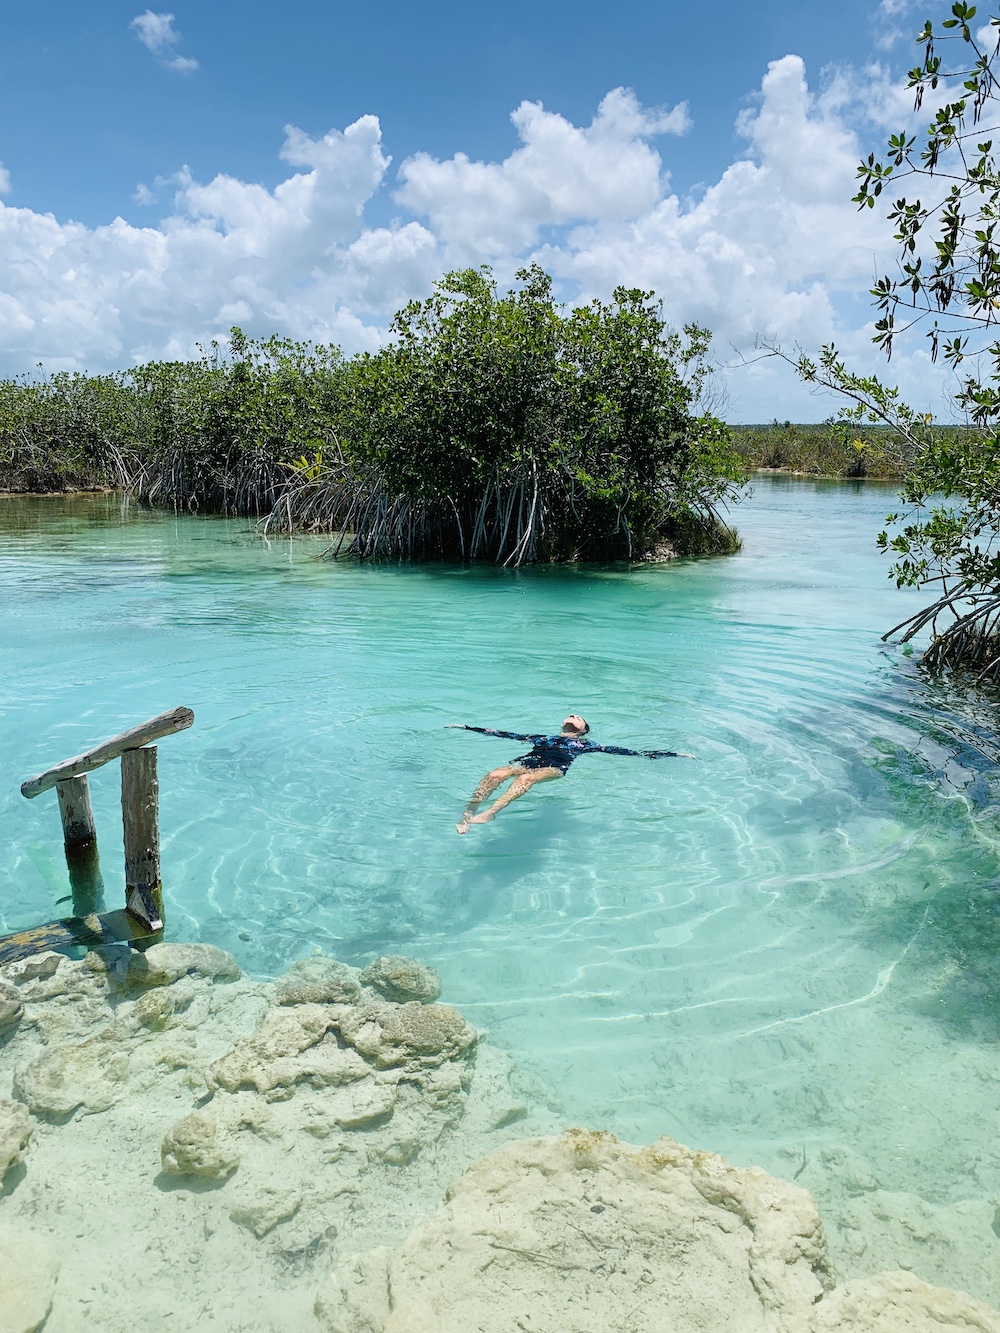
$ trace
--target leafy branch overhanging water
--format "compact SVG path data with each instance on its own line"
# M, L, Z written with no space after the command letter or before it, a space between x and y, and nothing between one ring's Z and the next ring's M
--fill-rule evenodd
M939 25L927 20L917 37L923 60L908 73L918 112L927 98L939 100L924 135L893 134L881 160L872 152L859 166L858 208L871 208L898 181L911 177L930 191L930 198L897 197L888 211L898 249L896 274L880 275L871 291L878 313L874 341L890 358L898 338L916 329L926 334L932 362L941 357L956 373L955 402L973 429L943 432L902 403L897 390L850 372L831 345L817 358L789 358L805 381L835 390L852 401L841 417L848 421L882 423L905 475L901 498L908 509L889 515L878 546L897 557L889 572L899 586L934 587L939 595L926 608L894 628L905 641L929 627L933 638L923 660L927 666L972 669L980 681L1000 682L1000 339L996 334L1000 318L1000 162L993 142L1000 125L1000 86L995 69L1000 52L1000 18L992 17L986 27L973 27L977 7L958 1ZM958 45L958 58L949 66L937 49L943 44Z

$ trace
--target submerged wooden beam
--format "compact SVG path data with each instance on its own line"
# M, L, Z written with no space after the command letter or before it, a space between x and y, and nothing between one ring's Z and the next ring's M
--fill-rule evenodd
M122 755L122 805L125 857L126 907L129 912L145 922L151 931L162 929L163 914L159 851L157 752L155 745L147 748L126 750Z
M22 796L31 799L61 782L95 770L108 762L162 737L190 727L194 721L193 711L185 707L178 707L155 717L108 740L81 755L62 761L23 783L21 787Z
M147 939L157 933L127 911L119 909L111 912L68 918L0 937L0 965L11 963L38 953L78 946L92 947Z

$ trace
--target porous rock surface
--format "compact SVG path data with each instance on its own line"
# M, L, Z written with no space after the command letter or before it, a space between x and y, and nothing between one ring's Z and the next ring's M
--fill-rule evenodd
M227 1150L220 1138L214 1115L207 1111L195 1111L188 1115L170 1130L164 1138L161 1148L161 1160L164 1171L178 1176L192 1176L213 1180L226 1180L239 1164L238 1154L231 1150Z
M354 1003L359 999L361 989L357 975L351 968L336 960L320 955L297 961L276 983L276 997L280 1005L291 1005L309 1003Z
M318 1282L340 1250L398 1241L437 1204L450 1180L514 1131L550 1132L555 1125L545 1108L529 1111L530 1088L503 1053L479 1042L475 1030L447 1004L391 1001L356 969L322 956L302 960L274 984L241 976L232 958L213 946L160 944L141 955L122 948L76 961L53 953L0 969L23 1013L9 1040L0 1042L0 1152L13 1168L30 1131L31 1146L0 1192L0 1220L29 1254L58 1253L63 1261L57 1285L39 1256L31 1318L45 1319L45 1333L170 1333L179 1328L211 1327L225 1333L320 1333L313 1307ZM8 1316L11 1298L0 1309L1 1333L37 1326ZM0 1244L0 1285L7 1267Z
M415 1001L422 1003L431 1003L439 998L442 988L441 980L437 972L407 957L399 955L390 955L377 958L361 972L360 980L365 984L373 987L390 1000L402 1002Z
M822 1226L811 1195L756 1168L739 1170L713 1154L694 1152L665 1137L646 1149L626 1145L609 1134L571 1130L556 1139L535 1139L509 1145L474 1165L448 1191L445 1203L395 1250L385 1247L345 1257L319 1289L314 1310L325 1333L468 1333L504 1333L513 1327L539 1333L620 1328L635 1333L920 1333L1000 1333L1000 1314L961 1293L931 1287L909 1274L889 1273L834 1289Z
M964 1293L930 1285L908 1272L896 1271L845 1283L824 1299L817 1308L809 1333L1000 1333L1000 1313Z
M0 1186L9 1168L21 1162L23 1151L31 1137L32 1129L27 1107L23 1103L0 1098Z
M10 1034L20 1021L23 1015L23 1003L16 987L8 982L0 982L0 1041Z
M74 961L52 953L0 970L24 1010L0 1052L0 1093L12 1132L1 1140L23 1153L23 1130L32 1129L29 1149L0 1192L0 1331L53 1333L167 1333L208 1326L220 1333L517 1333L625 1333L849 1333L1000 1333L997 1314L964 1296L891 1271L832 1290L824 1235L810 1195L800 1188L664 1140L645 1150L581 1130L550 1138L559 1124L541 1085L528 1081L450 1006L400 991L398 1001L358 970L321 956L304 960L273 984L240 976L232 958L213 947L162 944L141 957L124 950ZM888 1208L865 1164L844 1158L850 1200Z

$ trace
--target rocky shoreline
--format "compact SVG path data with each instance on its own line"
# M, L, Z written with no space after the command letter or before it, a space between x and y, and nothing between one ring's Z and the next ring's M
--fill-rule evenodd
M644 1149L565 1125L553 1096L440 998L437 974L412 960L392 956L358 970L321 955L302 960L274 983L243 977L230 955L210 945L159 944L145 952L74 960L48 953L0 971L0 1328L9 1333L195 1329L233 1333L483 1333L645 1330L804 1333L945 1333L954 1330L1000 1333L1000 1313L962 1293L928 1285L913 1273L888 1272L838 1284L811 1194L797 1185L664 1139Z

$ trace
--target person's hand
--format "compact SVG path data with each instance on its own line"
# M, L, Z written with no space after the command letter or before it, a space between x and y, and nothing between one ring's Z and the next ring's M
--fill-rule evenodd
M444 729L466 729L466 724L446 724Z

